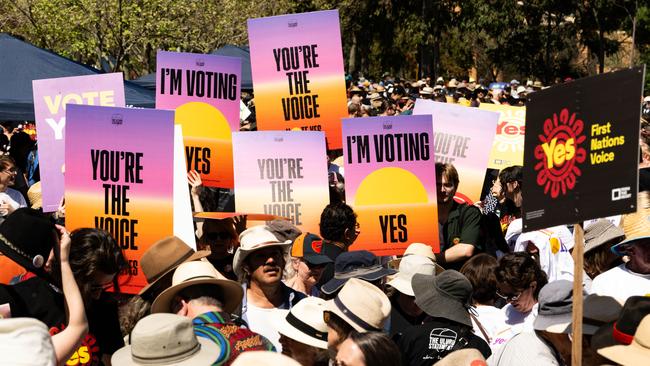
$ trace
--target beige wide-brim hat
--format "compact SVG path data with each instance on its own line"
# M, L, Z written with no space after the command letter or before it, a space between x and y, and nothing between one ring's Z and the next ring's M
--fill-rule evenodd
M239 279L243 278L244 273L242 267L242 265L248 255L257 250L274 246L279 246L287 253L292 243L291 239L283 242L279 241L273 233L264 225L257 225L259 226L254 226L242 232L239 237L240 244L233 258L233 270Z
M167 313L172 311L171 307L173 299L179 292L188 287L196 285L214 285L220 287L223 295L223 311L230 313L234 312L241 304L243 296L243 289L239 283L228 279L224 276L210 263L206 261L192 261L181 264L176 270L173 275L172 282L172 286L164 291L152 302L151 313Z
M377 287L368 282L355 278L351 278L346 283L334 299L327 301L326 306L326 310L335 314L341 318L358 332L381 331L391 311L391 303L387 296Z
M217 359L221 351L220 346L206 338L196 336L190 319L175 314L152 314L141 319L135 326L130 335L130 344L116 351L111 358L111 363L115 365L140 366L163 365L202 366L213 364Z
M650 358L650 315L646 315L640 323L634 336L633 342L629 345L617 345L596 350L599 354L623 366L627 366L648 365Z
M269 351L248 351L240 354L230 366L301 366L300 363L289 357L280 353Z
M198 260L208 256L212 253L208 250L195 251L181 239L175 236L170 236L162 239L153 244L143 255L140 261L140 266L148 283L139 293L140 296L145 296L151 292L155 292L156 286L160 285L166 280L169 287L169 281L175 269L181 264L185 262ZM162 287L159 291L165 290Z
M402 256L405 257L411 255L417 255L424 256L428 258L435 263L436 270L436 274L440 274L441 272L445 270L443 267L436 263L436 258L432 248L430 245L423 243L416 242L409 245ZM396 263L397 267L400 263Z
M410 296L415 296L414 293L411 282L414 275L418 273L428 275L435 275L436 271L436 268L433 262L427 257L415 254L413 254L404 257L400 260L398 272L387 284L404 294Z
M292 307L290 311L286 311L282 317L277 316L274 320L277 330L280 334L299 342L314 347L322 349L327 349L327 341L328 329L323 319L323 314L326 309L326 301L322 299L314 297L307 297Z

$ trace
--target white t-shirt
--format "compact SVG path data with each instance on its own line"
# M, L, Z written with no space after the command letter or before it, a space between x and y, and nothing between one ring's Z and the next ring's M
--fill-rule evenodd
M495 307L493 306L479 305L475 307L477 315L476 317L481 324L490 339L490 340L485 339L483 334L473 318L472 319L474 334L486 341L489 344L492 339L494 339L496 332L501 328L505 322L505 316L501 309Z
M27 207L27 203L25 199L22 194L18 191L11 188L7 188L5 192L0 192L0 203L4 202L5 203L9 203L13 208L15 210L19 208Z
M623 302L632 296L644 296L650 293L650 274L640 274L633 272L627 268L624 263L597 276L593 281L591 287L591 293L613 297Z
M551 282L562 279L573 281L574 262L569 251L574 247L574 239L572 234L566 226L557 226L549 228L523 233L517 237L514 252L527 251L528 244L532 244L537 248L539 255L539 263L541 268L548 275L548 282Z
M275 308L261 308L248 303L246 313L249 329L267 338L274 346L277 352L281 352L282 347L279 341L280 336L277 330L276 322L277 322L276 318L284 318L289 311Z
M538 304L535 304L531 311L527 313L523 313L517 310L511 304L507 304L501 309L503 322L498 326L494 336L490 342L490 346L493 352L499 349L507 342L516 335L524 331L532 332L534 329L533 324L538 312Z
M488 358L487 363L490 366L519 366L523 365L528 366L552 366L559 365L552 349L533 332L522 332L496 351Z

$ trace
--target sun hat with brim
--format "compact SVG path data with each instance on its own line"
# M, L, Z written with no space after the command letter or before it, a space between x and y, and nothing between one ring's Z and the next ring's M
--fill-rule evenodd
M470 281L463 275L459 272L454 270L447 270L439 275L432 275L414 274L412 281L412 287L414 291L416 305L426 313L432 317L445 318L452 321L472 327L469 311L471 295L473 290Z
M323 319L323 313L325 310L326 301L316 297L307 297L296 304L282 317L275 317L276 330L281 334L298 342L314 347L322 349L327 349L327 341L328 329Z
M646 315L640 323L634 336L632 343L629 345L618 345L599 349L597 352L601 355L621 365L626 366L646 365L650 359L650 315Z
M435 263L436 270L436 274L438 274L445 270L443 267L436 263L436 258L434 254L431 246L423 243L416 242L409 245L402 256L405 257L411 255L419 255L424 256L428 258Z
M285 355L280 353L269 351L248 351L240 354L230 366L300 366L300 363Z
M434 93L434 89L430 87L425 87L420 90L419 94L424 95L432 95Z
M144 298L155 297L160 292L171 285L171 278L175 269L181 264L185 262L197 260L209 256L211 252L209 250L195 251L182 240L175 236L171 236L162 239L153 244L143 255L140 260L140 266L148 284L138 294Z
M152 314L141 319L135 326L129 336L129 345L118 350L111 356L111 364L116 365L179 365L185 366L196 365L210 365L216 361L221 351L220 345L206 338L196 336L191 319L173 314Z
M42 322L36 319L30 318L12 318L8 319L0 319L0 353L2 357L1 365L42 365L53 366L57 364L54 348L47 326Z
M624 231L607 219L600 219L585 228L584 237L585 246L584 251L586 253L599 247L605 244L611 243L617 240L622 240L626 237Z
M332 294L339 290L350 278L357 278L372 282L393 274L398 273L395 270L386 268L380 264L378 258L372 253L368 251L362 250L360 251L346 252L342 253L336 258L334 266L335 273L333 278L321 286L321 292L328 294Z
M45 279L51 280L51 277L44 269L46 261L49 257L51 251L58 241L58 237L54 223L48 219L39 211L29 208L20 208L8 216L0 226L0 252L19 265Z
M291 257L301 258L313 265L321 265L330 263L334 263L330 258L325 255L321 254L323 240L318 236L311 233L303 233L295 239L291 248Z
M409 255L401 259L398 272L387 284L399 291L399 292L408 296L414 296L414 292L411 283L412 278L416 274L435 275L436 271L435 265L429 258L418 255Z
M365 281L355 278L351 278L343 287L334 299L327 301L325 310L334 313L359 332L381 331L391 311L391 303L387 296L377 287Z
M248 255L257 250L269 247L278 246L282 248L285 252L289 250L292 242L291 240L279 241L275 235L264 225L257 225L259 226L254 226L242 232L239 237L240 245L235 253L233 260L233 270L240 280L244 274L242 267L242 265Z
M620 251L621 246L633 244L636 244L650 240L650 191L644 191L637 194L637 211L633 213L624 215L621 220L621 227L623 228L626 238L626 240L611 247L612 252L620 256L624 256Z
M598 329L591 339L591 349L598 349L610 346L623 344L628 345L632 343L634 335L642 319L646 316L650 314L650 297L644 296L632 296L627 299L619 316L616 320L605 325Z
M234 312L241 303L243 296L243 289L239 283L228 279L224 276L210 263L206 261L192 261L181 264L174 272L172 279L172 286L164 291L156 297L152 304L151 313L172 312L171 305L175 296L184 289L196 285L214 285L219 287L223 295L222 301L223 305L223 311L230 313Z
M540 290L538 304L538 314L533 324L534 329L554 333L571 333L572 329L573 291L573 286L572 282L565 280L558 280L549 283ZM602 296L593 294L585 297L583 304L584 308L583 313L583 334L592 335L603 325L608 322L615 320L618 316L622 308L621 304L613 298L608 296ZM583 291L583 296L587 294Z

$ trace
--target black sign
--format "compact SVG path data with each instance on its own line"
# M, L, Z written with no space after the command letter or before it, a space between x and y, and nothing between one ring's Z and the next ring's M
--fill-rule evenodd
M530 231L563 224L572 224L585 220L636 211L638 184L640 112L645 67L639 67L582 79L557 86L531 94L527 103L523 187L523 231Z

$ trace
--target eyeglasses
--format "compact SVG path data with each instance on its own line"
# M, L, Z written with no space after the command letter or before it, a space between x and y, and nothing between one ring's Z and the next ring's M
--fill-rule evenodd
M513 295L511 294L502 294L497 290L496 292L497 296L498 296L503 299L507 302L510 302L517 301L525 290L524 291L520 291L517 293Z
M213 241L216 240L224 240L229 239L231 238L231 234L227 232L223 231L225 232L212 232L206 233L204 234L206 238Z
M15 174L17 173L17 169L15 168L11 169L6 169L1 171L2 173Z
M111 282L103 284L93 284L89 286L89 290L92 292L95 292L108 290L112 288L113 287L113 283L111 280Z

